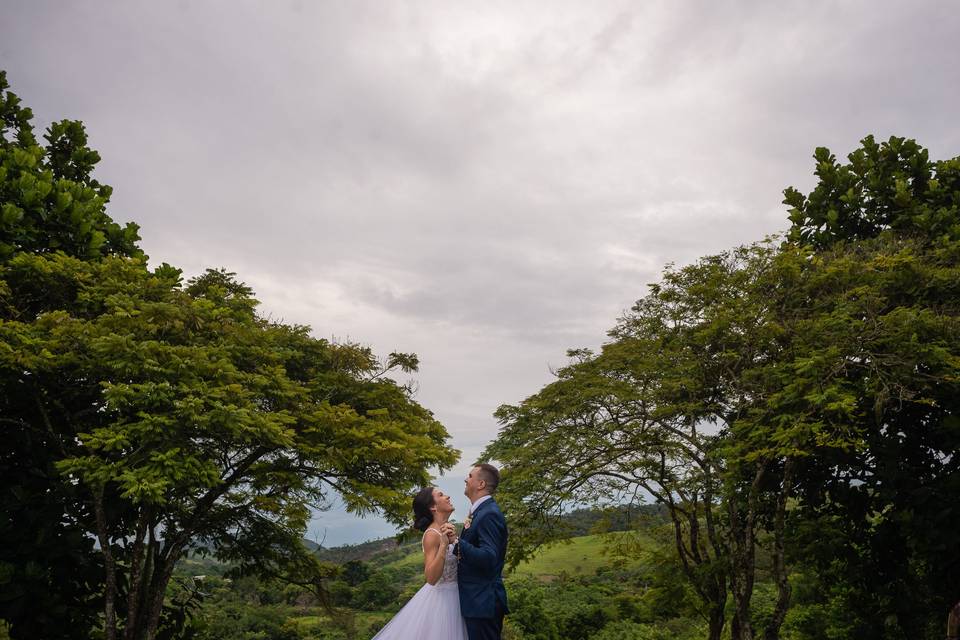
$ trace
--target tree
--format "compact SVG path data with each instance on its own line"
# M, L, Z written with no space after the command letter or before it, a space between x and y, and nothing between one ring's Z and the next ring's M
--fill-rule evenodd
M361 560L350 560L343 564L341 568L343 580L351 587L355 587L368 578L370 574L370 569L368 564Z
M522 632L522 637L527 640L558 640L559 636L556 621L547 612L544 607L544 594L541 586L530 581L528 582L516 582L511 584L510 619L511 624Z
M17 252L46 254L60 251L83 259L93 259L109 255L144 256L136 244L139 239L138 226L132 222L122 226L114 222L105 211L113 188L101 184L92 177L92 171L100 159L99 154L87 146L87 136L81 122L65 120L52 124L45 135L46 146L39 146L31 125L32 113L9 88L5 71L0 70L0 260L5 260Z
M164 264L151 270L135 244L135 227L119 228L102 210L110 190L88 180L97 155L87 150L80 126L52 127L47 150L40 152L30 139L27 112L8 109L6 120L19 127L14 138L4 137L5 158L21 169L3 174L3 212L23 211L4 218L6 255L0 262L0 389L5 423L14 425L13 450L34 452L48 474L43 480L58 497L37 530L67 520L84 538L95 537L103 572L102 623L107 640L156 638L166 591L177 561L193 547L237 563L242 571L277 576L317 589L332 570L308 553L301 541L312 507L322 507L336 494L356 514L380 510L398 524L406 520L408 490L429 480L428 468L446 469L457 460L444 427L388 375L393 369L416 370L416 356L395 353L383 364L367 348L312 338L308 328L271 322L259 316L251 291L228 272L210 270L183 286L179 270ZM30 182L28 169L55 182L46 195L28 195ZM11 455L3 472L16 482L32 472ZM19 512L32 510L12 490ZM18 108L7 92L4 104Z
M786 190L793 225L786 243L765 242L707 257L688 267L666 270L661 281L616 326L599 355L574 350L575 362L558 372L558 380L515 407L500 408L501 434L486 454L504 463L504 500L520 525L521 551L563 534L551 523L569 503L647 494L669 506L681 565L710 612L710 637L718 637L728 590L732 601L731 635L738 639L754 638L758 621L766 640L778 638L791 601L788 561L814 565L824 578L845 584L836 596L871 614L855 635L880 637L891 629L920 638L958 594L956 571L960 540L951 530L955 517L952 497L960 487L957 407L960 354L959 274L960 158L933 163L916 143L896 138L879 145L868 137L843 166L824 149L817 150L819 184L809 196ZM772 611L760 622L750 613L761 545L776 587ZM836 531L839 541L824 539L822 531Z
M702 601L710 638L721 637L728 594L734 597L733 633L735 638L753 638L750 609L756 565L757 532L765 519L782 519L791 482L777 483L787 452L782 445L735 455L730 443L741 440L745 422L752 417L756 436L757 406L768 393L773 366L784 351L782 308L777 303L777 287L795 268L795 255L785 255L770 241L703 258L691 266L665 269L662 280L619 321L599 355L576 350L574 363L558 372L558 380L515 407L504 406L497 412L504 428L485 454L502 462L507 476L505 500L519 521L536 529L531 533L520 532L520 539L532 547L562 533L545 516L557 520L565 505L586 501L649 498L668 507L681 569ZM781 607L787 607L786 567L778 567L784 579ZM772 490L780 500L766 500Z
M60 482L54 465L57 459L50 433L37 419L31 398L16 397L8 386L0 396L0 423L4 430L4 446L0 452L0 599L0 616L11 623L13 637L86 638L96 619L104 569L83 521L92 518L75 485ZM45 135L46 145L39 145L31 125L32 114L9 89L5 72L0 71L0 266L19 253L48 255L58 250L88 261L109 255L140 257L136 224L117 225L104 212L112 190L91 178L91 170L100 157L86 145L86 135L81 124L65 120L53 124ZM35 316L55 309L57 292L32 291L31 298L13 301L7 282L0 282L4 321L15 315ZM22 379L24 372L16 369L8 374ZM8 359L10 345L4 345Z
M812 460L797 478L802 500L796 516L804 519L797 545L826 582L845 585L840 591L849 609L876 612L859 620L856 636L880 636L892 632L922 638L960 594L957 572L960 544L953 523L957 517L954 497L960 488L960 463L955 454L960 443L957 377L960 349L960 301L956 289L960 252L960 158L931 162L926 151L913 141L895 137L879 145L870 136L848 158L849 164L839 164L826 149L817 149L819 183L808 197L788 189L786 202L793 207L791 237L817 248L815 266L802 288L809 302L804 338L818 357L808 362L817 370L833 372L831 389L842 390L848 409L843 423L855 445ZM812 531L832 530L837 540L830 546Z

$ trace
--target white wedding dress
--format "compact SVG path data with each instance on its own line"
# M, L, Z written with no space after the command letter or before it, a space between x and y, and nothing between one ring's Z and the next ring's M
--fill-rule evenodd
M434 586L426 582L407 603L372 640L467 640L466 626L460 612L460 607L457 577L457 560L453 553L453 545L448 544L441 578ZM437 529L429 528L426 533L432 531L442 535Z

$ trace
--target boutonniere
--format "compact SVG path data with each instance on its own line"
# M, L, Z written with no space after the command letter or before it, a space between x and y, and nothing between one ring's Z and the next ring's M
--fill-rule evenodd
M472 514L468 515L464 522L464 530L469 529L473 518Z

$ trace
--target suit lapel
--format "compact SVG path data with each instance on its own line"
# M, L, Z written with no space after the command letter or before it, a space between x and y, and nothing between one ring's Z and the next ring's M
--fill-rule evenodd
M494 505L494 499L485 500L485 501L476 508L471 517L471 527L466 530L468 539L472 539L475 526L474 526L479 518L483 515L490 505Z

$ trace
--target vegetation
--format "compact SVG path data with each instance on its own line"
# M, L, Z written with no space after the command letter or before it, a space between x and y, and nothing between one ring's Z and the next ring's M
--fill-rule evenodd
M573 363L558 372L557 380L517 406L503 406L497 414L504 428L485 454L504 463L502 502L520 527L513 550L514 563L542 543L564 535L554 523L569 504L650 498L666 507L672 521L679 564L709 621L709 639L719 639L728 621L732 639L785 637L785 624L809 614L804 638L937 637L949 606L960 597L957 575L960 539L951 524L958 485L960 334L960 158L933 163L915 142L896 138L880 144L868 137L843 166L825 149L816 150L818 185L807 197L790 188L785 193L793 225L786 241L768 240L704 258L685 268L668 267L660 283L615 325L600 353L572 350ZM773 591L758 582L769 575Z
M941 636L944 618L960 597L960 506L960 182L960 158L934 162L914 140L868 138L842 163L826 149L815 150L817 185L808 195L787 188L788 233L663 270L662 278L613 327L599 352L576 348L553 382L520 403L498 409L501 431L484 455L503 465L499 499L511 522L508 639L552 640L696 638L746 640L928 639ZM381 360L364 347L313 338L308 328L273 322L259 315L253 292L227 270L210 270L188 281L170 264L148 267L135 224L119 225L105 212L112 191L92 176L98 160L79 121L54 122L40 143L24 108L0 74L0 419L6 442L0 456L0 638L354 639L372 636L423 584L419 540L403 538L332 550L306 546L302 538L310 512L336 494L354 513L382 512L399 525L407 521L409 491L458 459L444 428L391 373L416 370L417 356L396 352Z
M672 569L674 560L668 538L664 538L664 518L642 520L639 529L585 535L542 549L520 565L506 578L512 605L505 636L514 640L540 638L595 638L600 631L609 635L628 628L634 633L649 633L651 629L669 629L682 635L669 637L697 637L703 626L694 616L688 588ZM203 573L203 601L195 611L188 631L193 637L205 639L271 637L310 640L372 637L423 584L422 555L417 539L360 560L347 560L327 586L337 610L331 615L309 591L283 583L250 577L231 581L230 568L207 559L193 559L183 562L177 574L188 583L197 572ZM580 522L591 520L604 530L615 519L598 512L580 511L571 518Z
M235 563L237 572L283 578L322 595L322 580L334 569L307 552L301 541L312 507L323 506L333 492L355 513L382 512L397 522L405 521L408 491L429 481L428 468L448 468L457 458L443 426L387 373L417 368L416 356L396 353L380 362L367 348L312 338L308 328L274 323L258 315L252 291L228 272L213 269L183 285L179 270L165 264L151 270L137 245L136 225L118 226L104 212L111 191L90 176L98 158L77 121L52 124L43 147L34 138L29 109L22 108L0 73L0 209L0 411L8 445L2 453L4 520L0 526L0 611L14 637L87 637L98 627L107 639L150 640L183 627L193 591L180 598L168 590L178 561L192 548Z

